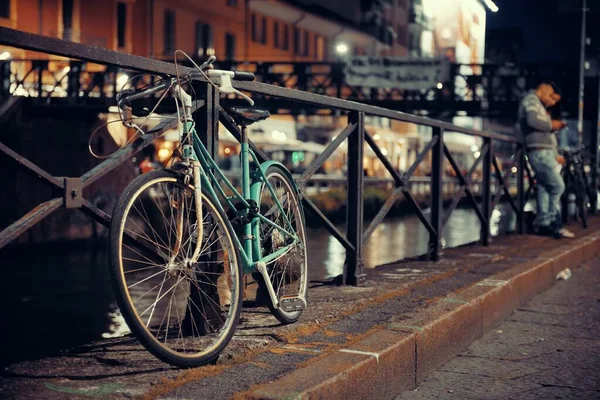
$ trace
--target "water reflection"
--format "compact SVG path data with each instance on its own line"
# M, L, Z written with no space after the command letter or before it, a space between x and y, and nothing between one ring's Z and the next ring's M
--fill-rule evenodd
M378 265L424 254L428 247L429 234L427 230L416 216L408 216L400 218L389 218L379 225L362 249L366 268L372 268ZM321 280L342 274L345 257L345 249L336 239L323 229L308 229L310 277L313 280ZM443 231L442 246L447 247L455 247L477 241L480 236L481 224L475 212L470 209L459 208L452 213ZM514 230L516 223L516 216L508 205L503 204L496 207L492 212L490 229L492 236ZM344 232L346 228L342 225L338 225L339 230ZM429 211L425 210L425 215L429 219Z
M63 349L87 343L100 338L104 332L110 332L111 319L116 309L107 271L107 259L104 247L97 249L90 248L77 250L70 248L55 248L37 249L20 254L9 253L6 249L0 251L0 258L4 275L0 283L0 301L3 305L0 339L0 365L17 360L39 357Z

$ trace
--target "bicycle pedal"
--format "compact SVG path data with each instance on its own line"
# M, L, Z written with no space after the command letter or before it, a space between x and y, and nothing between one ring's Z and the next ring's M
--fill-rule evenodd
M280 299L280 307L283 311L287 312L291 312L300 311L306 308L306 300L299 296L282 296Z

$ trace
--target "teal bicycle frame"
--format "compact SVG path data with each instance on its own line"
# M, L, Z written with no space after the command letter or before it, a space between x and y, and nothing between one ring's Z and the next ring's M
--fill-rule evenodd
M240 252L242 260L244 274L256 271L256 264L260 262L267 264L275 260L286 253L300 241L272 187L266 179L265 172L270 165L282 165L277 162L269 161L259 165L254 152L250 150L245 132L242 134L241 153L242 185L242 195L234 187L217 165L198 136L192 122L186 121L183 125L184 138L191 134L193 141L192 152L189 156L200 163L201 183L215 200L223 199L231 210L235 211L237 216L245 218L251 206L247 199L253 200L260 206L260 196L263 183L267 187L274 199L279 210L283 216L287 229L274 223L261 214L259 210L249 223L244 223L242 241L237 235L233 235L234 241ZM272 227L288 237L293 238L293 243L263 257L260 242L260 222ZM219 183L219 178L234 195L228 197L223 188ZM250 175L250 157L258 166ZM216 205L224 214L225 211L221 202L217 200ZM238 202L243 206L243 210L238 210L233 202Z

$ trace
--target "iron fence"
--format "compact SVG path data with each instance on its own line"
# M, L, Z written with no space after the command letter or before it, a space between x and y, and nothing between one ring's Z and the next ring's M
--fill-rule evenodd
M322 165L343 142L347 141L347 174L345 178L347 193L346 233L339 230L302 191L301 196L304 207L322 221L323 225L346 249L345 284L359 284L364 274L362 247L399 198L403 195L429 233L429 256L434 260L439 260L443 226L463 196L470 202L481 223L481 243L488 246L490 239L490 217L492 208L504 193L517 217L517 232L523 233L523 211L526 195L524 188L524 151L522 142L517 137L460 127L445 122L355 102L263 83L233 81L236 88L261 98L279 98L291 103L307 105L333 110L348 116L348 124L297 179L300 187L305 187ZM55 177L0 143L0 151L11 161L53 189L52 197L0 232L0 248L60 207L80 209L101 224L109 225L111 217L83 197L82 190L123 163L150 143L161 133L177 124L177 119L169 119L160 124L80 177ZM0 44L106 65L111 68L120 68L152 74L175 75L175 68L173 64L9 29L0 27ZM403 172L399 172L365 128L365 115L381 117L431 127L433 131L431 139L423 148L412 165ZM195 102L197 131L213 156L217 156L218 125L220 121L239 141L240 131L222 103L218 91L211 85L201 82L197 91L202 94L202 99ZM392 192L373 220L365 227L363 223L363 193L366 183L363 173L363 157L365 145L369 146L391 176ZM457 132L482 138L484 144L476 161L467 173L463 173L443 140L446 132ZM432 161L430 184L431 202L431 218L427 218L411 191L411 180L417 169L430 152ZM500 166L494 151L494 143L499 141L508 143L514 148L517 173L517 195L515 200L509 190L509 179ZM456 174L458 188L448 208L443 210L443 165L446 158ZM473 173L482 164L481 202L476 200L473 190ZM267 158L255 144L249 143L261 162ZM184 67L179 70L184 74L192 71ZM496 191L492 193L493 176L496 183Z

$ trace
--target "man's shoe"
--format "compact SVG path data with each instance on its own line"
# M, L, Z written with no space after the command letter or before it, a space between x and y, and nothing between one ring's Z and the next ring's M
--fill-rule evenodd
M575 234L567 229L565 228L563 228L559 230L559 232L563 238L574 238L575 236Z
M552 237L556 239L560 239L563 237L559 230L550 225L551 226L539 226L538 229L538 234L544 236L548 236Z

